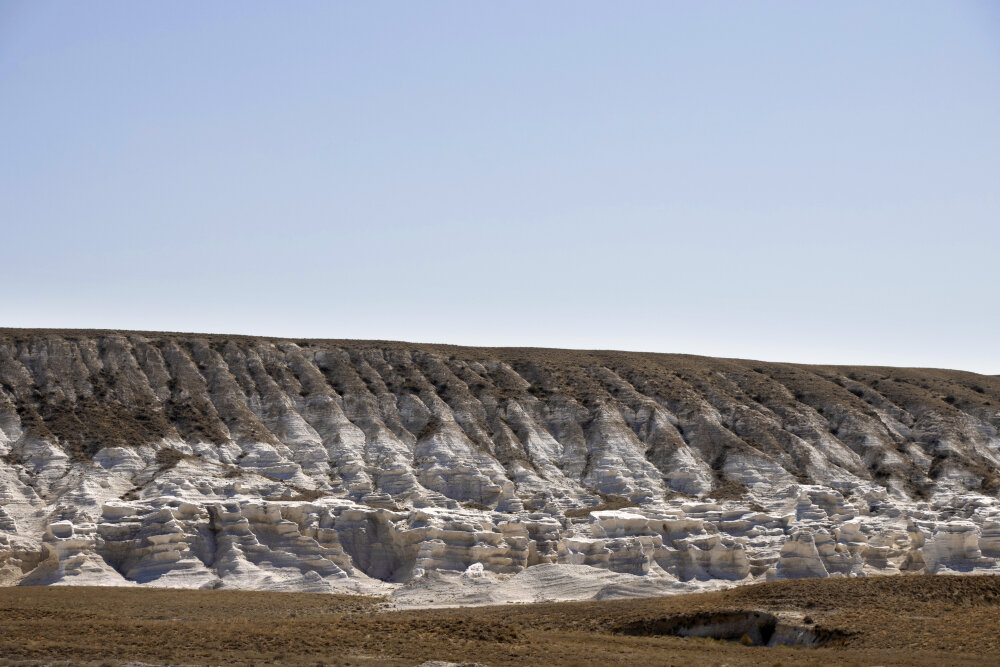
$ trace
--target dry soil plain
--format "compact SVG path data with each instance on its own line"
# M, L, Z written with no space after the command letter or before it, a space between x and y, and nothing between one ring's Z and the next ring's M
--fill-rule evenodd
M0 588L0 664L205 664L414 665L430 660L506 665L696 664L701 665L931 665L1000 664L1000 576L899 576L858 579L789 580L708 593L646 599L442 609L390 610L378 599L333 595L232 591L182 591L157 589L41 587ZM656 631L681 619L721 617L725 612L761 611L803 623L828 640L822 647L762 647L715 639L627 633Z

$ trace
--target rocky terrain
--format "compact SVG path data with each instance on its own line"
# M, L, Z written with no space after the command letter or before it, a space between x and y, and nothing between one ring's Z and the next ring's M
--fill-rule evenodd
M368 341L293 340L145 332L0 330L0 585L60 584L383 593L399 606L620 597L695 590L777 579L909 573L1000 573L1000 378L958 371L864 367L833 367L624 352L475 348Z

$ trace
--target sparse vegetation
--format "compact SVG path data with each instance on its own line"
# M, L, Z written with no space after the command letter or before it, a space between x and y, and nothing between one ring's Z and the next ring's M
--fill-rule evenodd
M745 484L739 481L718 473L716 486L707 494L715 500L740 500L744 497L748 490Z
M175 449L165 448L157 451L155 459L160 468L161 472L173 469L181 461L189 456Z
M299 348L307 347L319 373L311 382L326 382L330 394L388 405L405 395L432 392L454 409L471 408L472 421L459 424L473 445L507 465L516 460L530 468L534 463L518 438L500 437L510 400L532 405L541 426L557 410L575 422L569 429L588 429L599 409L617 410L645 443L643 412L653 402L682 417L674 426L680 439L694 447L718 472L732 449L769 458L802 482L810 476L793 436L810 439L817 413L825 418L818 426L854 450L883 424L874 406L904 411L903 420L932 414L941 428L970 433L975 420L993 425L1000 398L1000 377L931 369L812 366L662 354L518 348L474 348L375 341L298 340ZM128 378L125 365L106 364L75 377L55 380L39 371L26 374L0 369L0 382L28 435L58 443L75 461L88 461L103 446L132 447L178 436L188 442L224 443L254 441L276 444L278 439L243 401L218 394L219 381L234 382L251 396L257 381L240 369L240 359L261 345L275 342L276 356L265 360L260 370L289 396L302 396L304 380L279 357L289 341L256 337L142 332L2 329L0 346L29 351L54 343L72 348L96 340L99 348L131 349L144 374ZM918 439L902 448L886 435L886 447L903 455L891 468L872 463L866 474L881 484L903 484L917 496L926 493L935 480L907 449L934 457L933 430L917 429ZM984 490L995 488L991 475L1000 472L970 445L951 461L981 475ZM663 469L678 444L666 437L647 441L647 459ZM722 433L708 433L697 426L697 414L689 409L700 402L721 414ZM431 436L441 423L418 416L408 427L419 441ZM733 498L740 491L720 479L715 494ZM546 423L558 440L565 437L557 420ZM154 383L140 392L136 387L147 380ZM393 357L392 363L366 360ZM691 438L712 441L707 447Z
M328 495L327 492L317 489L308 489L293 485L288 485L295 493L294 495L286 499L290 501L300 501L311 502Z
M467 501L462 503L461 504L463 508L470 509L480 511L492 511L492 508L477 502L471 501Z
M1000 647L1000 576L915 576L781 581L715 592L640 599L385 612L379 599L339 595L264 592L70 587L0 588L0 655L13 664L124 664L224 664L275 663L295 665L336 664L409 666L432 660L503 665L667 665L671 664L794 665L944 665L993 664ZM830 638L820 648L765 648L748 642L690 638L655 633L660 621L738 613L741 609L798 619L816 635ZM653 630L626 634L626 627Z
M440 421L435 417L431 417L425 425L420 430L416 436L418 441L423 440L431 436L440 426Z

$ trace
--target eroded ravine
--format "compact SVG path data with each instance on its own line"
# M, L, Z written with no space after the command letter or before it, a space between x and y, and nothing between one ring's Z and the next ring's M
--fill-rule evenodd
M640 353L465 348L380 342L301 340L132 332L3 330L0 334L0 583L130 583L185 586L384 591L438 571L450 595L478 600L488 588L514 599L598 595L600 590L519 574L536 565L592 566L616 575L603 595L650 594L774 578L844 576L905 572L994 571L1000 554L1000 378L956 371L858 367L826 367Z

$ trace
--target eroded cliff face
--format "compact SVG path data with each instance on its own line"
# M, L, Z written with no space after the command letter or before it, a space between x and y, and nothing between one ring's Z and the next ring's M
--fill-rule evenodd
M379 342L296 340L177 334L0 330L0 583L87 583L294 588L300 590L375 590L406 582L398 595L417 595L421 585L452 572L495 588L532 565L592 566L623 575L602 594L679 589L702 582L742 582L767 577L852 575L906 571L991 570L1000 554L1000 378L955 371L813 366L638 353L466 348Z

